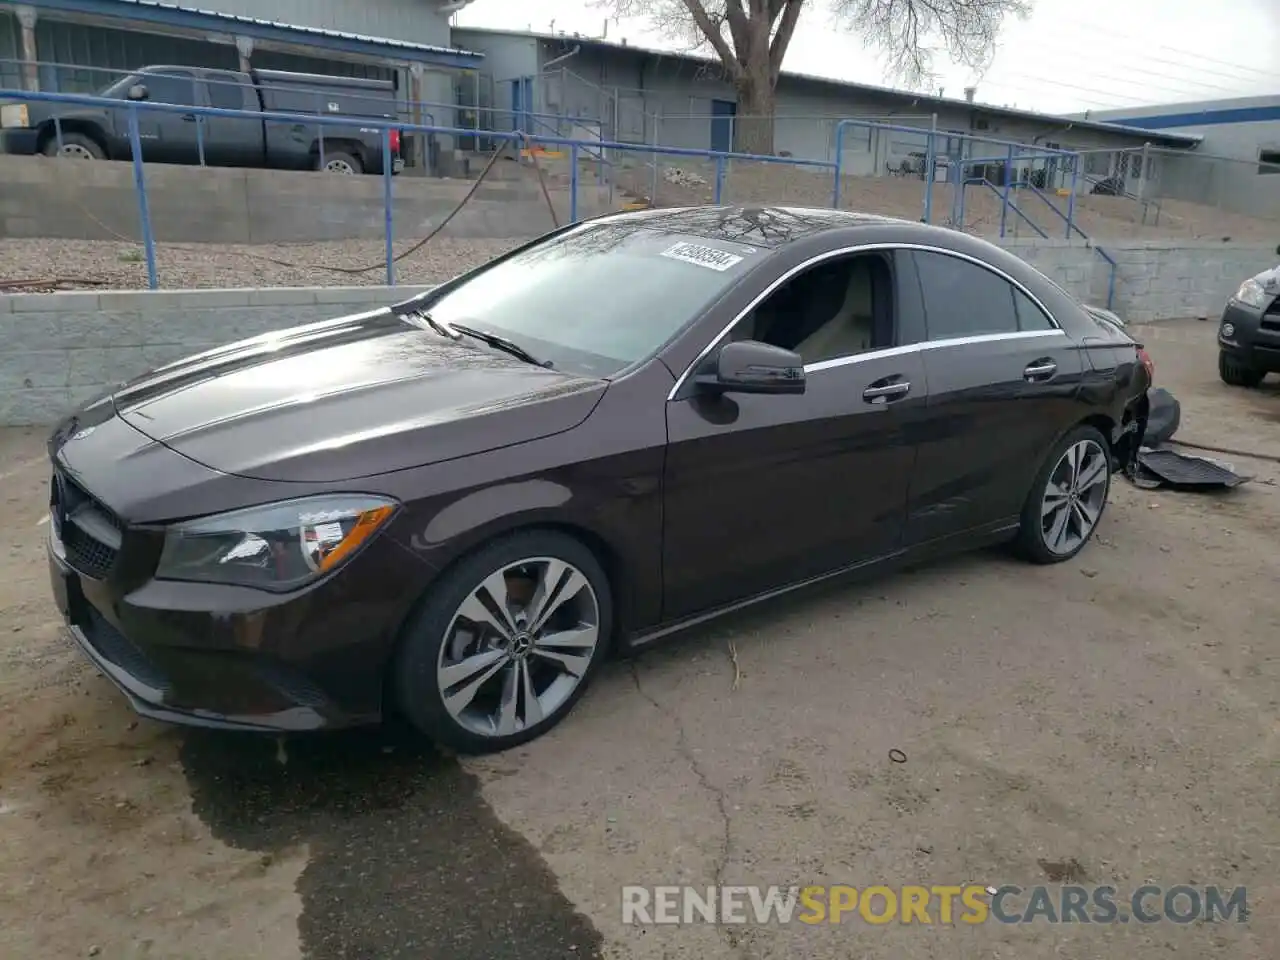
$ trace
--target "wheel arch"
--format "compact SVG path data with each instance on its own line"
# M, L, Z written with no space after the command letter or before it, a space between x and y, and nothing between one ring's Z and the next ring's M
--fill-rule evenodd
M613 625L605 644L611 650L617 648L626 632L624 624L629 622L630 601L627 586L627 566L622 552L604 534L583 523L559 517L536 515L506 517L473 532L453 551L448 559L419 591L395 627L389 655L384 668L382 697L384 713L394 708L394 703L387 697L396 663L409 626L420 614L435 584L460 565L495 541L514 535L541 531L557 533L571 537L584 545L600 564L608 584L612 601Z
M43 153L49 142L57 138L57 128L60 124L63 134L75 133L86 137L94 142L103 152L105 156L110 156L107 139L103 130L97 125L89 121L75 118L65 119L59 118L58 123L51 119L44 122L39 128L37 136L36 149L38 153Z
M367 146L358 140L339 137L331 138L326 137L324 141L325 153L336 152L344 153L352 156L362 165L362 173L369 173L369 156L371 152ZM320 147L320 139L313 140L310 149L310 156L317 162L321 154Z

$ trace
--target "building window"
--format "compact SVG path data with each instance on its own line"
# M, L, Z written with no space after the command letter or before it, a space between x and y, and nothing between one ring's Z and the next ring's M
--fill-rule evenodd
M1280 148L1262 148L1259 152L1259 161L1258 174L1280 174Z

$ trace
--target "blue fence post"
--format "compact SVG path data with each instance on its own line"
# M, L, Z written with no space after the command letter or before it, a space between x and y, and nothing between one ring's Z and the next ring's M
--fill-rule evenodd
M324 124L318 125L318 139L319 163L318 170L324 171L326 164L325 157ZM316 107L317 113L324 114L320 109L321 94L316 94Z
M1078 180L1077 182L1080 155L1076 154L1072 159L1072 171L1070 191L1068 199L1068 204L1066 222L1066 238L1070 240L1073 227L1074 210Z
M1015 160L1015 151L1013 146L1008 146L1005 164L1005 173L1002 194L1000 231L1000 238L1005 238L1011 186L1015 174L1014 164Z
M393 172L391 140L391 128L386 126L383 130L383 141L382 146L383 160L385 235L386 275L387 285L392 286L396 285L393 245L393 198L392 194Z
M60 118L55 115L54 120L55 134L59 155L63 148L63 136L61 122Z
M931 223L932 209L932 196L936 175L935 133L931 131L927 138L926 156L925 163L926 167L924 205L924 223Z
M579 171L579 146L575 143L570 146L570 222L575 223L578 219L578 193Z
M148 273L149 289L158 290L158 278L155 255L155 248L147 198L141 141L138 118L138 107L132 103L129 107L128 123L135 187L138 197L140 224Z
M196 124L196 131L199 166L206 167L204 139L204 117L200 115L195 116Z
M839 209L841 196L842 178L843 136L845 127L844 121L839 121L836 126L835 143L835 162L832 204L833 209Z
M724 177L725 173L725 156L722 154L716 157L716 174L714 194L714 204L719 205L721 204Z

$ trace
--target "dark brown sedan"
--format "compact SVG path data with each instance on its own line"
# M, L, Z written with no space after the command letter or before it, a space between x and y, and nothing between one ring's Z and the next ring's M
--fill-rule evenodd
M732 609L841 574L1008 539L1032 562L1067 561L1086 545L1104 509L1113 472L1133 455L1144 429L1150 364L1140 346L1019 259L980 239L921 224L821 210L698 208L610 216L562 229L402 305L253 338L157 370L75 413L54 432L50 564L54 593L78 644L147 717L244 730L299 731L376 721L396 710L427 734L462 751L500 750L543 733L567 713L611 647L635 646Z

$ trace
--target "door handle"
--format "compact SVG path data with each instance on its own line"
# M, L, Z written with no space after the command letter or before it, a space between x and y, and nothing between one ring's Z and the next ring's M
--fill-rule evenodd
M181 119L185 122L190 122L192 123L196 122L197 117L193 114L184 114Z
M1042 359L1034 362L1024 369L1024 379L1035 382L1050 379L1057 371L1057 364L1051 359Z
M905 380L887 384L869 387L864 390L862 395L865 402L875 404L885 404L891 400L904 396L909 392L911 384Z

